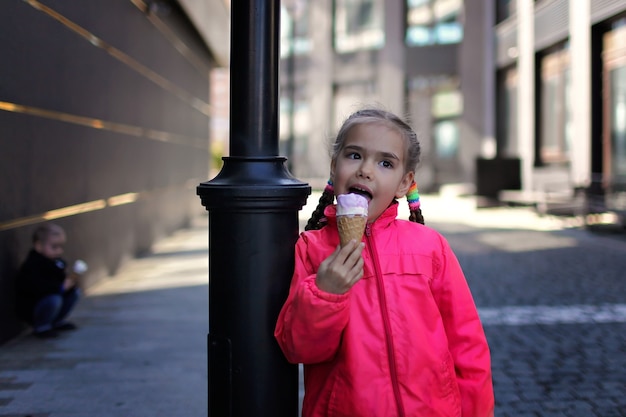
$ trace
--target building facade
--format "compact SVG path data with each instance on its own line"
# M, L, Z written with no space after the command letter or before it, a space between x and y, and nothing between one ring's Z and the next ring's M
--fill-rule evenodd
M565 193L580 189L605 196L608 209L622 210L626 208L620 201L626 186L626 4L619 0L550 0L536 1L528 0L508 1L497 1L495 33L497 86L497 154L504 158L511 157L520 159L522 189L533 199L538 194L555 191Z
M193 23L190 16L212 6L215 27L226 27L224 38L228 40L228 11L221 0L197 2L192 0L176 1L113 0L104 2L9 0L0 4L0 171L2 179L0 197L0 344L13 336L22 328L14 313L14 286L16 270L30 248L32 231L41 223L53 220L66 230L68 241L65 254L68 260L83 259L91 266L82 286L86 288L116 272L125 259L149 250L155 240L189 223L190 218L204 211L194 189L209 176L209 129L212 113L210 99L210 73L214 67L228 64L223 48L211 49L210 22Z
M423 142L423 157L416 176L422 190L435 191L444 184L457 183L473 185L475 193L498 199L503 190L516 190L516 199L536 199L540 193L571 195L577 190L598 188L620 200L619 193L623 188L626 158L624 77L626 4L619 0L494 0L326 0L314 1L284 1L281 60L281 143L285 154L291 157L295 174L314 183L327 177L329 144L343 118L361 105L377 104L408 117Z
M463 0L323 0L317 1L283 1L281 56L281 150L290 157L295 175L307 180L315 186L328 177L330 144L341 122L353 111L364 106L376 105L406 117L418 133L424 150L417 178L423 190L433 189L442 184L472 181L474 153L483 139L473 135L462 141L464 107L459 64L464 37Z

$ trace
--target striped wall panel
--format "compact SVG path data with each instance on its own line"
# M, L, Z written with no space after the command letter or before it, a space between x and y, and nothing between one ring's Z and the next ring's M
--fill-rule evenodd
M626 12L626 4L624 0L592 0L591 3L591 20L592 24L594 24L611 17L622 12Z
M496 62L498 67L503 68L516 62L517 54L517 18L514 16L496 26Z
M536 4L535 9L535 50L541 50L567 38L569 31L569 9L568 0L545 0Z

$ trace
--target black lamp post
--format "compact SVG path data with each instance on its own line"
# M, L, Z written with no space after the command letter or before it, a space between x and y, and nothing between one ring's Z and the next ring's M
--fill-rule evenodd
M294 245L298 235L298 214L311 190L309 185L294 178L285 167L286 158L278 157L278 77L280 0L232 0L231 5L230 157L224 157L224 166L215 179L198 185L197 192L209 213L209 334L208 338L209 388L209 416L216 417L296 417L298 409L298 366L288 364L273 337L275 322L282 304L286 298L293 269Z

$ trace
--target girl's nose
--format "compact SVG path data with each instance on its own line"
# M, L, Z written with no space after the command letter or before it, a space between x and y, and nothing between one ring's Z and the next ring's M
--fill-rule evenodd
M370 164L368 164L365 160L359 167L357 174L360 178L361 177L368 179L371 179L371 175L372 175Z

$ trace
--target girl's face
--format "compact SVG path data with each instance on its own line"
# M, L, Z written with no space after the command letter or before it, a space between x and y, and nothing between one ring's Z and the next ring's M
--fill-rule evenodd
M405 174L406 142L399 132L383 124L371 123L363 125L357 125L350 130L345 140L344 146L336 157L331 163L331 175L336 195L354 192L363 195L369 199L368 221L372 222L377 219L393 200L404 196L412 183L415 174L411 171Z

